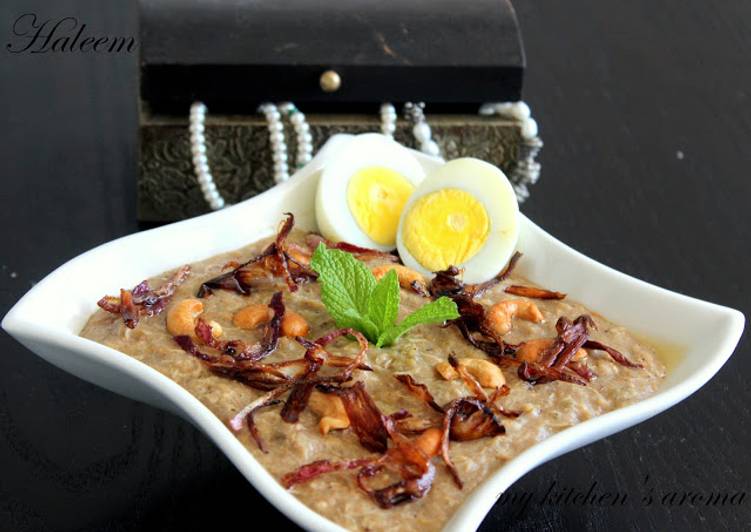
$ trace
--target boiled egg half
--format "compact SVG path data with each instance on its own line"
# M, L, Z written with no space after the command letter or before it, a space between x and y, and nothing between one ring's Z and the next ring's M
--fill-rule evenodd
M403 209L397 233L397 247L401 258L405 265L427 276L453 265L463 269L463 280L468 283L479 283L490 279L504 267L514 252L519 234L519 212L517 200L512 186L502 171L491 164L474 158L460 158L448 162L429 174L416 189Z
M320 232L326 238L333 241L344 241L360 246L387 251L395 249L398 224L404 207L416 187L424 178L423 168L409 150L386 136L374 133L355 136L342 147L342 151L324 167L318 184L316 200L316 218Z

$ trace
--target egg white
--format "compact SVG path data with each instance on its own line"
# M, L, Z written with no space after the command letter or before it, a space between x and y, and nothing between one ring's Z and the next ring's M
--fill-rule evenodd
M420 264L411 254L403 243L403 228L406 216L415 202L426 195L439 190L448 188L461 190L470 194L483 205L487 213L490 225L489 232L484 244L477 253L466 262L453 265L464 269L463 280L468 283L478 283L488 280L497 274L508 262L515 250L519 235L519 210L516 196L511 184L503 172L492 164L473 158L460 158L448 162L429 174L411 195L402 213L397 233L397 249L404 264L428 277L432 277L432 273Z
M344 145L339 155L327 163L322 172L318 185L316 197L316 217L319 230L324 237L333 241L344 241L360 246L389 252L394 246L382 245L375 242L361 229L349 208L347 193L350 180L360 169L376 166L387 168L397 172L415 187L425 178L424 170L416 158L402 145L383 135L375 133L368 133L355 136Z

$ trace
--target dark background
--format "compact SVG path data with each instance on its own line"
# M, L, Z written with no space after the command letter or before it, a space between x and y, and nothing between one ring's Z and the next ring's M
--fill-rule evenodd
M751 312L749 229L751 113L750 97L751 2L689 0L620 2L532 0L515 2L524 34L529 67L524 91L546 144L542 153L543 173L523 211L550 232L596 260L658 285ZM0 337L0 530L185 530L252 525L258 515L284 528L292 526L265 502L205 437L177 417L122 398L71 377L40 360L3 333ZM80 54L12 55L5 50L13 19L27 11L46 17L77 16L96 34L133 34L137 20L129 1L25 2L10 0L0 5L0 85L2 185L0 189L0 315L52 268L98 244L140 229L135 221L136 57ZM542 496L553 481L585 492L596 479L599 489L629 493L629 503L620 508L532 505L523 513L509 505L496 507L483 523L484 530L607 529L668 530L751 529L751 500L726 508L641 506L645 475L658 493L665 491L749 492L750 347L747 333L733 357L710 383L688 400L648 422L553 461L524 476L511 491Z

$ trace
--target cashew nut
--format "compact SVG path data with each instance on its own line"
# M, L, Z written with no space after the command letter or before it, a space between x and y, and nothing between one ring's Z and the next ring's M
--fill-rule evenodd
M439 362L435 367L436 371L446 380L453 380L459 377L459 376L455 369L447 362Z
M379 280L391 270L395 270L401 287L407 289L412 289L413 282L417 282L421 287L425 287L426 283L424 277L419 273L403 265L391 263L387 263L375 267L371 270L374 276Z
M542 353L552 345L555 339L543 338L526 341L520 345L516 352L516 358L521 361L530 362L538 362ZM586 349L579 348L572 358L571 360L578 361L584 359L587 355Z
M486 313L485 324L500 336L507 334L511 329L513 317L536 323L542 322L544 318L541 312L534 302L526 300L514 299L512 300L505 300L495 304Z
M234 314L233 318L233 322L237 327L245 329L253 329L264 323L268 323L272 318L274 314L273 310L264 304L251 304L241 309ZM291 310L286 309L281 324L281 332L283 336L291 337L300 336L306 336L309 331L309 327L305 319L299 314Z
M282 335L287 337L306 336L309 331L309 326L305 319L299 314L290 310L286 310L282 319L281 326L281 331Z
M479 382L481 386L488 388L497 388L505 384L505 379L501 370L498 366L487 360L474 358L459 359L459 365L464 368Z
M197 318L204 310L203 304L199 299L188 298L177 302L171 306L167 313L166 322L166 326L169 333L174 336L191 335L195 335L195 330Z
M251 304L241 309L234 314L233 318L233 322L237 327L245 329L255 329L258 325L269 322L273 316L273 311L266 304Z
M313 412L320 416L319 427L321 433L325 435L331 430L348 428L351 425L342 401L339 397L313 390L309 398L308 404Z
M505 384L505 380L501 368L487 360L474 358L458 359L459 366L463 368L478 381L481 386L488 388L497 388ZM446 380L453 380L459 376L457 371L447 362L441 362L434 367L438 373Z

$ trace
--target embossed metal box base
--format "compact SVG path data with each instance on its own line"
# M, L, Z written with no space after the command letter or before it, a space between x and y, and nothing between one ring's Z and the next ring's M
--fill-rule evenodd
M140 220L154 222L172 221L195 216L209 211L196 181L192 166L186 109L186 118L142 114L140 132L140 161L138 191L138 216ZM229 203L234 203L255 195L273 186L271 155L266 124L261 116L208 115L206 126L207 154L218 189ZM520 123L505 118L474 115L428 115L433 136L446 160L464 156L478 157L497 165L513 179L514 171L531 147L522 140ZM375 132L381 127L376 113L372 115L307 115L316 150L333 134ZM415 146L410 124L400 119L395 135L396 140L410 147ZM286 132L290 154L295 152L294 133L290 129Z

